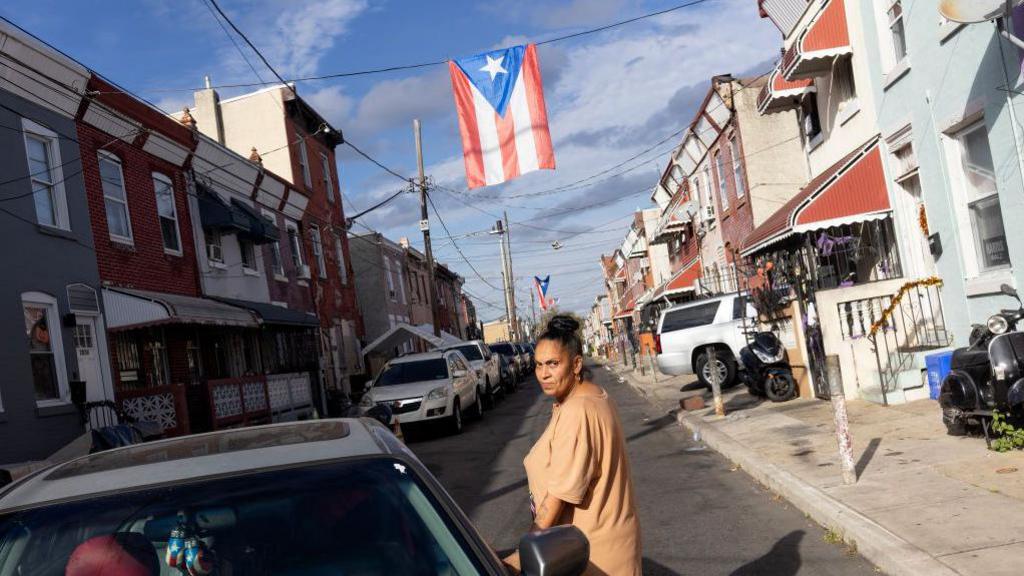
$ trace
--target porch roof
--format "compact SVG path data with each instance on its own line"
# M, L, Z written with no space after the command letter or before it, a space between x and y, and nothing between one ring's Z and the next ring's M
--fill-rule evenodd
M433 335L433 325L427 324L416 326L405 323L398 323L393 327L362 349L365 356L379 350L386 350L397 346L413 339L419 339L424 341L436 348L460 344L462 340L442 330L440 338Z
M256 315L261 324L281 325L305 327L319 327L318 317L308 312L286 308L268 303L225 298L216 298L221 301L234 306L247 309Z
M825 74L830 71L833 60L837 57L851 53L850 43L845 11L845 0L825 0L818 12L796 40L784 54L780 67L786 79L791 81Z
M684 266L671 278L655 291L651 301L656 301L660 298L679 294L690 291L695 291L695 283L701 276L701 259L698 257L688 264Z
M763 87L758 97L757 105L760 115L794 108L804 94L817 92L812 78L789 81L782 75L781 61L771 73L768 81Z
M102 288L107 327L111 329L125 329L164 324L193 324L240 327L258 327L257 319L249 310L209 299L183 295L122 288Z
M878 140L875 136L814 178L801 191L750 233L744 243L742 255L747 256L797 233L824 228L831 226L874 219L885 216L891 209Z

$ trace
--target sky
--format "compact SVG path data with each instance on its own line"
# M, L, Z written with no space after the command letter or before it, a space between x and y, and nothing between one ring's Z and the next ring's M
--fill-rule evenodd
M562 309L585 313L603 288L599 258L621 244L636 210L653 206L650 196L679 138L666 138L690 123L714 75L756 76L768 70L780 51L781 34L768 20L759 17L755 0L707 0L700 4L604 31L537 47L557 169L534 172L504 184L467 191L457 121L447 66L435 65L408 70L297 83L297 89L346 139L401 175L416 175L412 119L421 119L426 173L437 186L431 196L445 227L431 211L434 256L462 275L482 321L504 315L498 238L486 232L507 211L519 313L528 317L533 276L551 276L549 293ZM492 0L488 2L392 0L218 0L223 9L285 79L441 61L528 42L539 42L680 5L684 0ZM214 85L272 81L275 77L238 36L229 36L206 0L98 0L92 3L51 0L4 0L0 14L169 113L189 104L206 74ZM403 182L343 146L338 148L338 174L349 216L401 190ZM371 227L394 239L405 237L421 247L418 196L407 194L360 219L355 232ZM222 88L222 99L258 88Z

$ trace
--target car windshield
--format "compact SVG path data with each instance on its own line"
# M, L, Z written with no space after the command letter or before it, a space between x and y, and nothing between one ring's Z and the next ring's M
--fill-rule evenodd
M501 343L497 344L489 345L493 351L503 355L515 355L516 353L513 349L511 345L507 343Z
M381 386L398 385L419 382L438 380L444 380L448 378L448 370L446 361L442 358L434 358L427 360L423 360L395 363L388 366L380 375L374 385Z
M460 352L465 356L467 360L471 361L475 361L482 360L482 355L478 347L474 345L468 345L451 348Z
M0 576L81 576L93 573L102 562L103 573L154 576L189 573L185 566L189 548L200 553L193 574L264 576L360 574L469 575L486 572L453 522L408 465L384 457L288 469L117 494L0 515ZM166 553L183 542L187 552L181 556ZM168 564L179 562L180 570Z

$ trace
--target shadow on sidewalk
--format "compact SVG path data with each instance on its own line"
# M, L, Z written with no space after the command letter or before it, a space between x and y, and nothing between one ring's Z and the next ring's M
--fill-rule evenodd
M881 438L876 438L871 439L855 466L856 476L858 479L863 475L864 471L874 456L881 442Z
M806 533L802 530L795 530L782 538L764 555L740 567L731 573L730 576L759 576L763 575L782 576L792 576L798 573L802 564L799 550L801 542Z
M644 576L681 576L679 573L671 569L648 557L642 557L642 572Z
M676 424L675 410L661 417L644 423L645 428L642 430L633 434L626 438L627 443L629 443L651 434L668 426Z

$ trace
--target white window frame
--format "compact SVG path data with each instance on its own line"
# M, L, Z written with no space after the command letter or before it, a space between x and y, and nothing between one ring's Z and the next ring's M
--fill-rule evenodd
M740 155L739 141L737 136L734 132L729 138L730 150L733 166L733 174L737 198L741 199L745 197L747 184L741 154Z
M396 269L398 290L400 297L400 303L404 305L408 302L406 297L405 286L405 279L401 260L395 259L395 265Z
M157 214L161 227L161 239L165 253L179 256L183 254L182 242L176 204L176 198L173 180L166 175L158 172L152 172L152 177L154 181L154 194L156 194L156 186L157 180L168 185L171 195L171 202L172 218L168 218L174 222L174 227L178 248L175 250L167 247L163 237L162 220L166 218L159 213L159 202L157 205Z
M322 236L319 226L310 223L309 228L313 255L317 264L318 272L320 278L327 278L327 271L325 257L323 249Z
M335 243L337 255L337 263L340 279L342 284L346 284L348 281L347 264L344 255L342 239L341 235L335 235Z
M393 302L397 302L397 292L394 285L394 280L392 276L391 263L390 257L384 256L386 282L388 287L389 299Z
M243 272L249 274L258 274L259 268L258 259L256 253L256 244L250 239L241 237L237 237L239 249L240 260ZM248 266L245 261L247 248L251 251L252 259L252 266Z
M303 180L307 189L311 189L312 187L311 177L306 144L304 136L298 143L300 166L302 170Z
M1003 275L1012 267L1012 261L1007 265L983 269L977 247L974 228L970 215L969 203L994 196L999 199L998 182L996 182L996 192L986 196L972 199L968 197L966 178L962 160L963 148L962 139L972 132L979 130L987 131L986 121L982 118L969 123L965 122L955 130L948 131L945 135L947 162L950 172L950 177L954 190L954 210L957 223L959 245L965 276L968 280ZM1006 222L1004 218L1003 223L1005 234ZM1002 207L1000 202L1000 212L1002 215ZM971 286L966 289L971 293ZM990 143L990 155L992 151Z
M61 330L62 325L57 299L47 294L40 292L25 292L21 294L22 310L27 305L47 308L47 326L58 384L58 398L42 400L36 400L37 407L60 406L70 404L70 394L68 382L66 360L64 353L63 342Z
M718 184L722 213L729 209L728 189L727 176L723 151L720 147L715 153L714 158L718 180Z
M54 225L39 223L42 226L70 231L70 220L67 205L58 135L54 132L43 126L26 118L22 118L22 127L25 140L26 162L28 166L28 140L32 138L43 141L46 147L49 176L49 181L43 181L36 175L32 175L30 166L28 175L31 186L38 181L50 186L55 221ZM35 194L33 193L33 205ZM36 217L38 222L38 213Z
M272 273L277 280L287 281L283 264L283 259L281 254L279 238L270 244L271 256L271 264L270 268ZM268 210L261 210L262 215L276 226L277 224L277 219L275 214Z
M326 153L320 153L321 159L322 178L326 191L328 201L333 203L335 200L333 188L333 179L329 157Z
M905 13L901 0L884 0L884 13L889 42L891 50L889 56L890 70L907 60L906 28L906 22ZM894 7L899 7L900 14L894 19L892 15ZM897 35L894 29L898 25L901 31L899 38L899 42L897 42ZM901 50L898 44L902 45L902 55L900 54Z
M219 230L206 230L204 233L204 241L205 253L207 261L212 267L222 268L226 268L223 256L223 236ZM220 257L218 260L211 257L209 247L209 246L214 245L219 247Z
M301 273L301 267L305 265L305 261L301 249L301 237L298 224L293 221L287 219L285 224L289 247L292 254L292 261L296 269L297 275Z
M128 201L128 196L126 183L124 177L122 160L116 155L104 150L98 150L98 162L102 163L105 160L116 164L121 181L121 185L124 198L123 200L116 198L107 195L105 188L103 188L102 175L101 176L101 189L103 189L104 201L104 217L106 217L106 206L108 202L112 202L122 204L125 213L125 217L128 233L127 237L111 232L108 221L108 234L111 240L132 245L134 245L133 233L133 229Z

